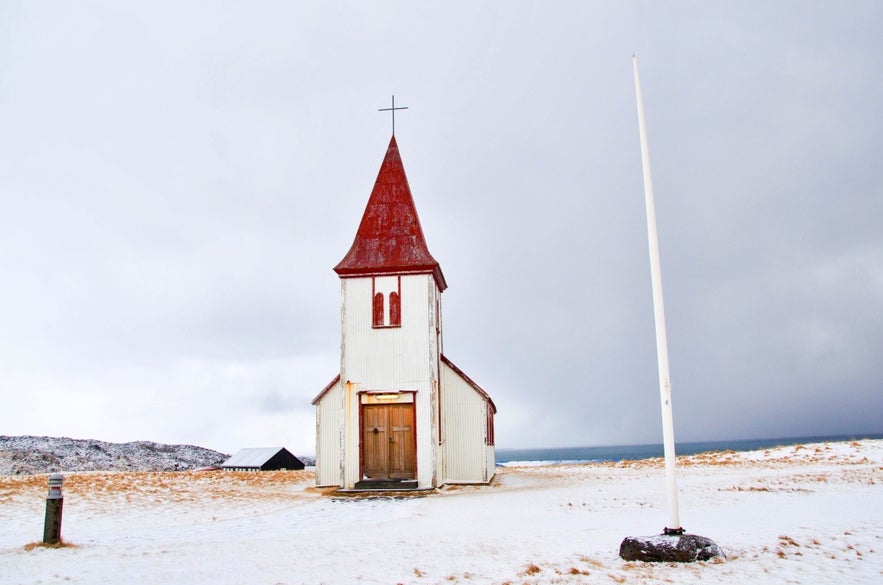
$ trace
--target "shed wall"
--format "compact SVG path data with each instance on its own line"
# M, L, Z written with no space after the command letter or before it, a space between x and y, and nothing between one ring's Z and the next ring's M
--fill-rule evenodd
M305 466L300 460L286 449L283 448L261 466L260 470L279 470L283 469L288 470L303 470Z
M493 457L493 447L486 444L487 420L487 401L478 393L450 367L446 363L442 363L442 408L444 439L445 483L486 483L493 475L493 467L488 467L489 459Z

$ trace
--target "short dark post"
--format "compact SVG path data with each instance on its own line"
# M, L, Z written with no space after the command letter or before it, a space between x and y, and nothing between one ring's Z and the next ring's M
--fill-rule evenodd
M58 544L61 540L61 528L63 501L62 486L64 477L60 474L51 474L48 480L48 491L46 503L46 513L45 517L43 541L46 544Z

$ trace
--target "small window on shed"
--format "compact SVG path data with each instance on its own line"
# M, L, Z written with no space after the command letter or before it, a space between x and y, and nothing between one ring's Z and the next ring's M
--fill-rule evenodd
M373 301L373 327L384 327L384 299L382 293L375 293Z
M390 326L401 326L401 308L400 297L398 293L393 291L389 294L390 312Z

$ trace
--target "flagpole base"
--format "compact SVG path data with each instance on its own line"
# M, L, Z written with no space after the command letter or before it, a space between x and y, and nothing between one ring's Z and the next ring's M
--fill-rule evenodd
M619 553L621 558L627 561L662 562L685 562L707 561L715 557L725 558L724 553L716 543L710 539L705 537L686 533L683 528L671 529L665 528L663 534L643 537L627 537L622 541Z

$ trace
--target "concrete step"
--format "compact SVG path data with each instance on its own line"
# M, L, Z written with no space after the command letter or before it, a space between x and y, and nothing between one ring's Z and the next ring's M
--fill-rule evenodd
M416 490L418 485L416 480L408 480L386 479L379 480L369 479L357 482L355 485L355 490L382 491L397 491Z

